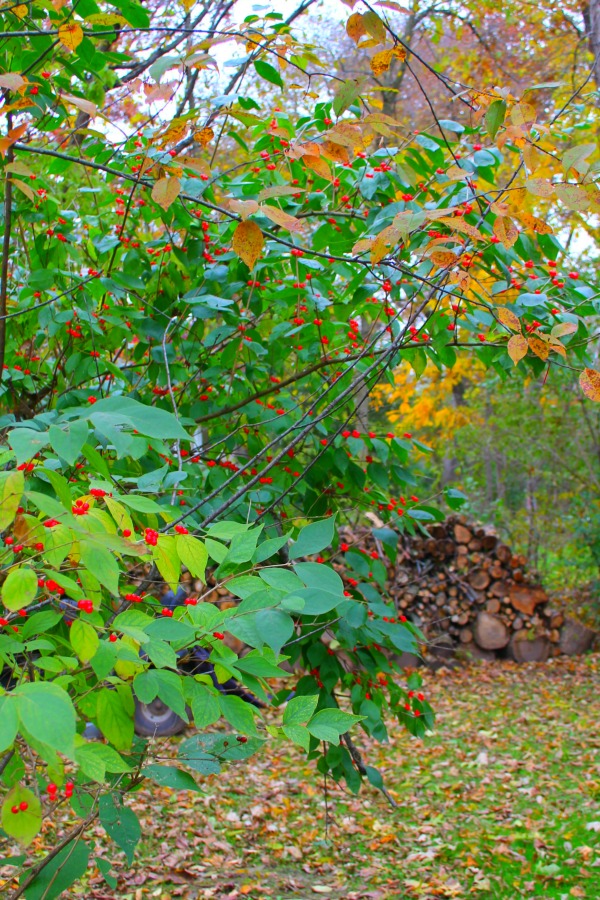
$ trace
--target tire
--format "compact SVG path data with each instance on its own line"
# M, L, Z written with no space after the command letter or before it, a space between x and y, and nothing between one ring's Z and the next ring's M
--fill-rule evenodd
M135 699L134 724L136 735L146 737L162 737L175 735L181 733L186 727L187 723L160 700L157 698L148 705Z

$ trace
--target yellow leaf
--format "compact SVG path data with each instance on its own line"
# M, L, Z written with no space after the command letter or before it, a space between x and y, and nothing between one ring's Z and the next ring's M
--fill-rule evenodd
M36 198L33 192L29 186L20 179L15 179L11 179L12 183L16 185L32 202L35 202Z
M376 264L382 260L386 255L389 248L397 244L399 236L399 229L397 225L391 224L382 230L375 238L372 243L370 250L370 258L372 264Z
M180 192L181 186L179 179L176 177L167 178L163 177L154 184L151 195L154 201L166 211L176 199Z
M560 201L566 205L570 209L581 212L587 210L590 205L591 199L584 187L577 184L562 183L555 186L556 194Z
M230 209L239 215L244 221L251 215L257 212L259 208L259 205L256 200L248 200L246 201L234 199L230 199L227 203Z
M398 59L402 60L406 58L406 51L400 47L396 47L391 49L380 51L373 56L370 62L371 69L376 76L378 76L388 70L393 60Z
M194 140L200 144L204 148L211 142L214 137L214 131L210 126L206 126L194 134Z
M527 340L524 336L519 334L520 335L514 335L509 339L507 347L508 353L515 366L520 360L526 356L528 348L528 344Z
M511 112L511 120L514 125L521 126L533 124L536 120L536 111L534 106L529 103L524 102L516 103Z
M261 190L258 195L258 199L262 201L262 200L276 197L292 195L298 193L304 192L307 189L299 186L283 185L277 185Z
M505 248L509 249L514 245L518 237L518 231L512 220L507 217L506 218L498 217L494 220L493 229L495 236L499 238Z
M232 247L234 251L251 270L260 256L264 245L264 238L260 229L256 223L251 221L246 221L238 224L233 236Z
M600 372L586 367L581 374L579 380L580 387L588 399L596 402L600 402Z
M359 13L353 13L349 18L346 25L346 31L349 37L357 44L361 37L368 33L364 25L363 16Z
M552 234L553 230L552 227L537 217L524 211L515 211L515 215L519 218L527 230L531 230L538 234Z
M370 238L362 238L357 241L354 245L351 252L355 255L357 255L371 250L374 241Z
M450 278L451 283L457 284L459 288L463 291L467 291L471 283L471 278L467 272L459 270L451 273Z
M59 26L58 33L59 40L66 48L73 53L83 40L83 32L81 26L75 22L67 22Z
M23 19L28 13L28 6L25 4L20 4L14 7L10 10L20 19Z
M127 21L123 16L115 13L96 13L85 17L86 23L106 26L115 25L115 24L126 25Z
M521 324L519 319L513 312L506 308L501 307L496 310L498 319L501 323L516 332L521 332Z
M434 250L429 257L438 267L446 267L457 263L457 257L452 251L446 250Z
M260 206L260 211L278 225L291 232L300 232L303 228L303 223L296 217L285 212L278 207L267 205Z
M453 229L469 235L474 240L479 241L484 239L478 228L466 222L460 217L445 217L438 217L440 222L447 225ZM428 218L433 218L432 215L431 217L428 212Z
M195 0L181 0L182 5L186 12L190 10L193 6L195 2Z
M554 186L548 180L541 178L531 178L526 181L526 187L529 193L533 194L533 195L545 198L551 197L554 193Z
M548 344L535 335L529 336L528 343L529 347L536 356L543 360L547 359L549 355L549 348Z

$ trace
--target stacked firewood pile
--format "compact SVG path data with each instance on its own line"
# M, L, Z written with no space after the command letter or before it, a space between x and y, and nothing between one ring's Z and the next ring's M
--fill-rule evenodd
M372 536L369 529L346 530L342 538L348 546L370 554L375 550L387 567L386 593L394 600L398 614L404 614L422 629L427 639L426 654L440 657L451 656L458 650L465 656L488 659L507 657L519 662L543 661L562 652L581 652L588 647L573 650L571 628L569 632L569 649L561 645L566 616L551 606L547 593L534 576L527 572L525 557L517 555L490 530L479 527L458 516L452 516L444 522L429 525L427 535L414 536L400 535L396 563L390 562L386 546Z

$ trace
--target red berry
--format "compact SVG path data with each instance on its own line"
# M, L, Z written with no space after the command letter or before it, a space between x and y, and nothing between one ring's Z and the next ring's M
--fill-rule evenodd
M123 536L126 537L130 537L132 533L130 529L124 529L123 532Z
M17 806L12 806L11 809L11 813L16 814L19 812L19 807Z
M109 641L114 643L115 642L118 640L117 635L113 633L112 632L109 636Z
M25 812L28 808L28 803L25 801L21 801L19 805L19 810Z
M240 735L241 736L237 736L236 740L240 743L246 743L247 741L248 740L246 736Z

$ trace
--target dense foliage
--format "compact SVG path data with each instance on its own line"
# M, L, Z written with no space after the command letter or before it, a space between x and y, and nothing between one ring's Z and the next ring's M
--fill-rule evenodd
M435 76L454 97L455 119L438 119L432 107L428 132L412 133L380 108L372 80L336 77L321 68L315 46L292 32L308 1L290 15L251 15L234 28L229 3L143 6L131 0L47 4L35 1L1 9L0 82L3 98L3 253L0 274L0 357L2 578L0 737L4 835L28 845L58 801L68 800L81 821L59 850L25 873L13 896L56 896L85 870L91 848L80 837L95 816L130 858L139 837L139 824L122 798L146 777L182 789L197 787L190 773L217 774L223 761L247 758L269 737L295 741L331 775L357 791L363 776L382 788L380 773L359 761L347 732L356 723L374 738L386 739L383 715L392 712L413 734L424 735L434 717L416 679L399 678L386 651L414 650L420 634L382 595L385 566L340 543L336 526L357 509L377 514L379 541L393 559L398 532L444 517L443 503L421 497L414 451L428 451L409 432L369 426L368 395L402 360L420 377L429 362L444 371L464 353L505 380L514 369L538 378L550 364L576 366L587 398L600 398L600 373L586 367L597 308L596 290L569 262L559 235L569 215L598 211L593 123L573 107L580 92L533 85L519 96L492 84L458 90L441 72ZM304 666L278 727L264 728L255 706L218 690L209 675L188 676L177 670L181 652L198 645L207 649L219 683L235 677L264 702L285 703L289 688L272 697L269 679L285 677L284 658ZM181 769L156 764L156 744L133 737L133 696L146 703L158 698L199 730L180 746ZM368 50L374 79L404 62L435 72L398 39L392 20L369 9L348 16L348 39ZM192 594L175 610L160 601L162 583L176 591L183 569L203 582L207 568L241 603L225 611ZM87 743L81 734L86 721L97 723L107 743ZM355 576L345 582L329 563L343 554ZM222 640L228 632L252 649L241 658ZM450 486L443 500L456 509L464 497ZM244 55L223 59L227 41L238 42ZM223 716L232 732L205 732Z

